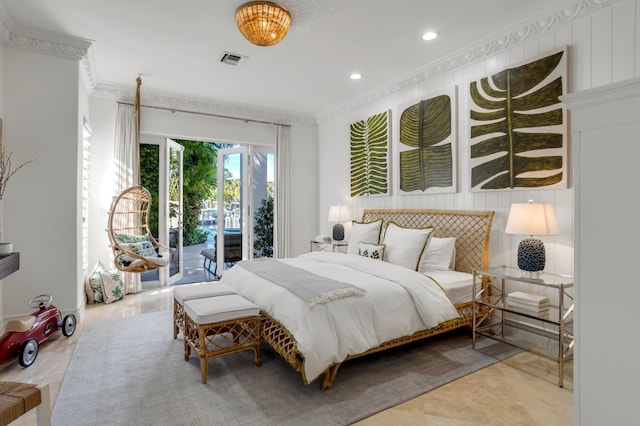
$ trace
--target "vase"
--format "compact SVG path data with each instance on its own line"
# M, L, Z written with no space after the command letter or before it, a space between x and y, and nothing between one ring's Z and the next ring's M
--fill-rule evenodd
M2 208L3 208L2 200L0 197L0 251L0 255L7 255L12 253L13 251L13 247L12 243L7 243L1 242L2 241L3 231L3 212Z
M0 255L7 255L12 253L13 251L13 245L12 243L0 242Z

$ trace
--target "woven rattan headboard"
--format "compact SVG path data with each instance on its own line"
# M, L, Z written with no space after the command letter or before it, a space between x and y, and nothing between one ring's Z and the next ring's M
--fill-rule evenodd
M419 228L430 226L434 226L433 237L456 237L456 259L455 270L463 272L472 272L474 268L487 268L489 260L489 238L494 212L489 211L437 210L391 209L381 210L363 210L362 222L370 222L383 218L383 233L388 222L392 221L404 227Z

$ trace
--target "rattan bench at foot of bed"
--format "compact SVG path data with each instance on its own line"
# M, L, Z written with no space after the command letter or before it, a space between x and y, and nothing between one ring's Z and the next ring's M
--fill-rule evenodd
M253 350L256 365L261 366L260 345L261 318L259 315L208 324L199 324L193 320L185 312L183 325L184 339L184 358L187 362L192 348L199 355L201 371L201 382L205 384L208 374L208 364L215 358L247 350Z

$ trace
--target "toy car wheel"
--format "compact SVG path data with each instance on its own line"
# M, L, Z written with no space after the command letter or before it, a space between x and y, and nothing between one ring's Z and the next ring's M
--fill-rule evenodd
M33 364L36 358L38 353L39 345L36 339L27 339L22 345L20 351L18 355L19 364L24 367L28 367Z
M75 315L71 314L68 315L63 318L62 328L62 332L65 337L69 337L70 336L74 333L76 326L76 319Z

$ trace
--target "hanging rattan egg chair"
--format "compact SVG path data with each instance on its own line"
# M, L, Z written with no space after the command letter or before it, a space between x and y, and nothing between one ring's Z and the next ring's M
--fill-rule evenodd
M152 198L150 192L142 186L136 185L126 189L113 199L109 214L107 231L114 258L114 265L120 270L126 272L144 272L151 271L169 264L173 256L173 249L160 245L154 238L149 228L148 221Z

